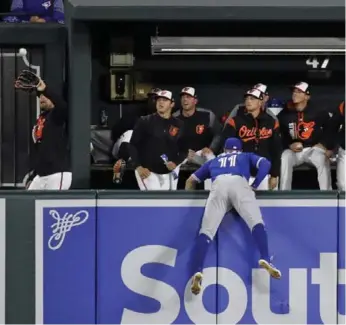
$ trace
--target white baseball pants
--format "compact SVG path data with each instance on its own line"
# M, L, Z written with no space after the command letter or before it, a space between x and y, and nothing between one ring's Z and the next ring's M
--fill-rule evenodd
M56 173L51 175L43 176L35 176L28 188L28 190L67 190L70 188L72 181L72 173L70 172L59 172L61 173Z
M300 152L294 152L289 149L284 150L281 157L281 167L280 186L280 190L291 190L292 186L293 168L302 164L306 163L313 166L317 169L318 179L320 190L332 190L331 182L331 178L330 163L329 159L325 156L325 152L322 148L316 147L309 147L304 149Z
M172 174L171 173L165 174L158 174L151 172L149 176L145 179L141 179L141 178L136 170L135 174L138 185L140 189L140 190L144 191L149 190L175 190L177 189L178 179L174 179ZM173 171L179 175L180 166L179 168L179 166Z
M338 151L337 163L336 172L337 182L337 186L340 191L345 191L345 150L340 147Z
M212 240L213 240L222 221L225 215L233 206L246 223L251 231L256 224L264 223L260 209L253 190L250 187L247 181L243 177L232 175L219 175L213 183L206 205L202 221L200 232L208 236Z

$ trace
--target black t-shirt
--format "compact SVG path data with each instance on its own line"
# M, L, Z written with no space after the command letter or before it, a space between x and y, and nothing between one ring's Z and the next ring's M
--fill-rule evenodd
M215 136L220 133L221 129L221 125L211 110L201 108L197 108L194 114L186 118L182 113L182 111L177 111L172 115L184 122L184 131L182 145L183 146L182 150L187 152L190 149L196 151L200 150L206 147L209 147Z
M44 95L51 100L55 107L51 110L43 111L38 118L32 130L32 136L34 143L34 149L31 156L31 168L40 176L45 176L60 172L65 172L70 170L70 157L67 125L68 111L66 102L58 95L49 89L47 87L43 93Z

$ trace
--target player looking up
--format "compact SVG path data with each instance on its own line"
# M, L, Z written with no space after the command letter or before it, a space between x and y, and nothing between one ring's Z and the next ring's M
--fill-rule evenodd
M39 97L41 112L32 131L32 136L34 144L34 149L30 156L30 171L24 178L23 182L28 190L69 190L72 180L72 174L70 168L70 155L67 125L68 121L68 106L64 99L52 89L38 76L27 70L23 70L18 77L15 83L15 88L24 91L33 91Z
M183 122L171 115L174 104L174 99L171 91L165 90L157 91L156 102L156 113L141 117L137 122L134 128L130 143L129 151L135 170L135 174L139 188L142 190L176 190L178 181L179 167L176 167L187 157L187 152L182 152L180 145L183 133ZM162 160L164 155L167 160Z

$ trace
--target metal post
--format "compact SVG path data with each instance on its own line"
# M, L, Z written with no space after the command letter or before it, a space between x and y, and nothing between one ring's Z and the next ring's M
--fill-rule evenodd
M67 29L63 25L58 31L61 37L57 40L53 42L48 43L45 47L44 66L44 78L48 85L61 95L63 95L63 86L64 78L63 74L65 67L66 43L66 39Z
M91 109L91 96L90 92L91 78L91 45L89 32L85 23L72 20L70 20L68 31L69 53L69 108L70 114L69 127L69 131L71 147L71 164L73 176L73 181L72 188L77 189L87 189L90 185L90 131Z

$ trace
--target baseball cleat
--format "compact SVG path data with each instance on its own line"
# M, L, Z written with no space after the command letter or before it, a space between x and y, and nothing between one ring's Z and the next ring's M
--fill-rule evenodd
M276 268L273 264L263 259L260 259L258 263L260 267L264 268L271 276L272 277L276 279L280 279L281 278L281 274L280 270Z
M191 292L196 295L198 295L200 293L202 286L202 282L203 276L201 272L196 272L198 273L195 273L192 279L191 288Z

